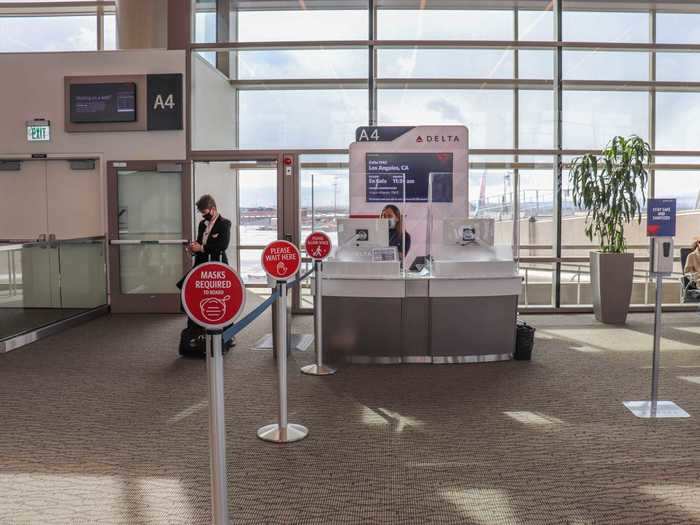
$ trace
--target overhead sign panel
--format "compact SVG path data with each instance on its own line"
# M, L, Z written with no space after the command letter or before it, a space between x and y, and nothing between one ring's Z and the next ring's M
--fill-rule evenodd
M183 99L182 94L183 76L179 74L148 74L147 79L147 130L183 130Z
M357 128L355 140L357 142L390 142L410 131L415 128L412 126L363 126Z

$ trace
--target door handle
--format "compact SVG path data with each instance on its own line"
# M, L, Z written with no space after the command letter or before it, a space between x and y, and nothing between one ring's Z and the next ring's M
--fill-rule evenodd
M47 234L43 233L45 234L40 234L37 239L36 242L40 243L40 248L45 249L47 246Z
M55 248L57 247L56 236L55 234L51 233L48 238L49 239L49 243L48 243L50 248Z

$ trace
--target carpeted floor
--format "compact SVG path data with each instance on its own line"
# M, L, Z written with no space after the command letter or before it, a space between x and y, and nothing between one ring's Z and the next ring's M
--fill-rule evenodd
M285 447L258 441L255 429L276 419L275 364L269 352L248 349L269 327L269 317L262 318L239 336L237 348L225 358L228 474L231 518L237 523L389 524L700 523L700 315L667 313L662 355L661 398L674 400L691 414L690 420L637 420L623 406L621 401L648 398L651 357L651 315L634 315L624 328L597 325L590 315L528 317L538 329L534 361L469 365L352 366L342 368L336 376L320 378L301 375L297 368L313 360L312 351L292 355L289 372L290 422L304 423L311 431L308 439ZM204 361L178 359L176 349L182 318L175 316L108 316L0 357L0 523L73 523L209 523L209 475L206 373ZM311 317L296 318L296 331L311 331Z

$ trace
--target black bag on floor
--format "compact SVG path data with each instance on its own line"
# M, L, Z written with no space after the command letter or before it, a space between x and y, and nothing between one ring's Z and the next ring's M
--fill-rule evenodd
M202 358L206 357L206 338L205 331L196 325L194 326L189 326L182 330L180 336L179 353L181 356Z
M518 319L517 323L516 346L514 357L515 360L531 360L531 356L534 344L534 340L535 328Z

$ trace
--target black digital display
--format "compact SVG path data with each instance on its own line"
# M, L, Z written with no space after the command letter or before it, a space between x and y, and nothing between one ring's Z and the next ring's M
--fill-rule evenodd
M452 175L453 159L453 153L367 153L366 158L366 202L404 202L404 177L405 179L405 202L428 202L429 182L432 173L432 202L449 203L453 201L453 179Z
M137 120L136 92L137 88L135 83L131 82L120 83L70 84L70 122L75 123L100 123L133 122Z

